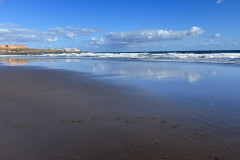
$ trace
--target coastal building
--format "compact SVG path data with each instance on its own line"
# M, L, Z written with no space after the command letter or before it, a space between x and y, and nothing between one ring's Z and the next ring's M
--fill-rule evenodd
M18 49L24 49L28 48L24 45L0 45L0 50L5 50Z
M80 52L80 50L76 48L65 48L64 51L67 52Z

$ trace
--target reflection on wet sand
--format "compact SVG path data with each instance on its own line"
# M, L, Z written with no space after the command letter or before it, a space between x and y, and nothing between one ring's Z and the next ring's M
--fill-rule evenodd
M8 65L13 66L25 65L30 61L28 59L24 59L12 58L3 58L5 59L1 58L0 61L1 62Z
M134 160L185 159L198 160L207 159L211 160L226 159L240 159L240 153L239 147L240 142L239 115L240 111L239 104L239 83L240 79L239 68L226 66L199 64L143 62L135 61L124 61L48 58L5 58L0 59L6 65L26 63L23 65L45 67L44 69L35 67L27 69L23 67L0 67L0 135L1 139L0 146L0 159L10 159L14 160L29 159L49 159L53 160L70 159L106 160L111 159L117 160L128 159ZM125 80L131 85L123 86L113 85L98 80L99 76L86 76L82 73L61 71L56 69L64 69L82 72L88 72L94 75L116 75L113 80L120 79L119 84ZM166 100L157 93L164 93ZM152 92L151 87L160 91ZM137 84L135 89L131 84ZM144 90L146 86L150 90ZM11 68L20 68L16 70Z
M131 88L103 83L93 79L84 75L64 71L52 70L25 69L25 67L21 67L17 70L13 69L2 69L0 66L0 135L1 139L0 144L0 159L22 160L29 159L40 160L44 159L59 160L73 159L104 160L123 160L127 159L136 160L159 160L163 159L176 160L182 159L189 160L198 160L239 159L240 155L239 144L240 144L239 131L239 119L234 119L223 116L216 116L220 111L209 112L203 108L194 107L188 110L188 107L162 100L156 95L144 96L150 92L139 92Z
M6 65L13 66L27 65L31 62L39 62L43 61L41 62L52 61L59 61L56 59L45 59L41 58L43 59L39 58L0 58L0 63L2 63Z
M153 65L131 64L127 63L120 65L113 65L106 63L98 63L91 66L93 72L103 72L109 74L117 74L129 77L143 78L146 79L177 79L175 78L186 79L189 83L194 83L200 80L201 79L201 75L199 73L191 71L186 71L174 68L173 69L161 68L157 67Z
M30 62L44 62L53 61L56 63L50 66L50 64L44 63L43 66L45 67L63 69L78 71L83 72L90 72L104 74L110 74L133 78L156 79L184 79L191 83L195 83L199 81L202 77L200 74L194 71L182 70L183 69L174 68L162 67L158 65L149 63L145 63L131 62L133 63L125 62L118 62L117 66L113 61L97 61L81 60L81 64L79 59L64 59L46 58L48 59L42 58L0 58L0 62L2 62L5 64L13 66L22 65L26 65ZM67 62L69 64L66 66L61 64ZM41 66L41 63L36 64Z

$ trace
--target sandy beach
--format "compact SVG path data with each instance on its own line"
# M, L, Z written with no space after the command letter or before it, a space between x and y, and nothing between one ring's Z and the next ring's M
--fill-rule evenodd
M63 0L0 0L0 160L240 160L240 23L239 18L240 12L240 0L204 0L198 1L182 0Z
M23 160L30 159L41 160L45 159L58 160L65 160L69 159L80 160L147 160L167 159L174 160L180 159L197 160L209 160L236 159L240 157L239 142L239 134L234 130L225 129L224 126L217 126L204 119L204 112L199 112L198 116L195 115L198 110L192 110L187 106L183 106L171 102L160 97L156 97L150 93L147 94L139 89L129 86L119 86L98 80L96 76L89 74L35 67L16 67L0 66L0 159Z

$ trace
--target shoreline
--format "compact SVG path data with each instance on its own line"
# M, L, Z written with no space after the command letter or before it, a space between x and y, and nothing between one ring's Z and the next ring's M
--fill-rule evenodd
M37 55L51 54L55 54L70 53L89 53L84 51L77 52L73 52L59 51L49 51L51 52L47 51L43 52L41 51L31 52L33 51L29 52L23 51L25 52L0 52L0 55L10 55L8 56L15 55L30 55L28 54Z
M114 159L119 160L125 159L140 160L149 159L153 160L158 159L192 159L196 160L209 159L225 159L232 158L239 153L236 148L238 141L231 140L231 137L223 137L228 134L223 132L223 127L217 128L211 124L207 125L198 117L192 118L188 114L192 113L179 104L175 104L158 98L153 95L148 95L143 91L134 88L130 86L119 86L102 82L96 76L89 74L72 72L63 70L46 69L42 69L38 67L16 67L0 66L0 127L1 131L0 136L0 159L22 160L23 159L49 159L58 160L71 159L110 160Z
M240 64L239 55L240 53L237 52L232 55L231 54L227 55L229 53L214 53L212 54L213 51L206 52L201 54L196 51L193 53L185 56L185 52L181 53L163 53L159 52L155 54L151 54L155 52L149 52L145 53L141 52L140 53L122 52L124 53L116 52L105 53L103 52L89 52L87 51L67 52L60 50L51 50L47 49L41 50L34 49L33 51L31 50L24 51L18 52L1 52L1 49L0 52L0 57L7 57L22 56L22 57L27 56L27 58L29 58L28 56L32 57L37 56L50 56L48 55L57 57L58 56L62 58L77 59L88 59L111 60L136 61L151 62L158 62L163 63L167 62L174 63L197 63L202 64L200 63L213 64L223 64L238 65ZM186 54L188 53L187 51ZM78 54L73 54L76 53Z

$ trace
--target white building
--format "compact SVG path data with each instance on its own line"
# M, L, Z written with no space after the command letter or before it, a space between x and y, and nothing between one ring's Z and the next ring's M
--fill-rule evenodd
M65 48L64 51L67 52L80 52L80 50L76 48Z

